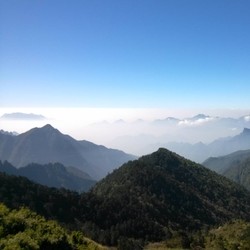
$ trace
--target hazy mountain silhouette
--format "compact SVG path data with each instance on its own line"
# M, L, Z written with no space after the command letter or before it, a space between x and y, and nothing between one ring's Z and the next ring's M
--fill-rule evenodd
M16 168L6 161L3 164L0 160L0 171L8 174L27 177L27 178L40 184L45 185L49 187L64 188L80 192L87 191L96 183L90 176L80 170L73 167L66 167L59 163L50 163L45 165L37 164L33 163L26 166L18 169Z
M250 155L249 153L249 157L238 164L236 163L231 165L223 174L223 175L232 180L238 183L246 188L250 191Z
M127 123L119 127L115 124L109 124L105 126L100 126L100 130L105 131L112 139L110 145L115 148L119 148L127 152L131 152L137 155L142 155L150 153L161 147L171 148L171 150L179 150L179 146L181 151L176 151L180 154L186 154L185 156L189 158L193 157L192 159L200 162L204 161L208 156L207 153L203 156L199 157L200 153L199 145L194 145L194 149L189 149L191 145L188 144L195 144L201 142L208 144L220 138L237 135L245 128L250 128L250 116L248 115L237 118L229 118L210 116L203 114L199 114L191 117L180 119L173 117L168 117L164 119L157 119L151 122L146 120L135 123ZM182 145L176 145L176 143L180 143ZM113 133L108 132L113 130ZM115 137L116 133L118 136Z
M34 128L24 133L14 137L6 134L0 134L0 160L4 161L7 160L16 167L22 167L27 165L30 163L38 163L43 164L59 162L66 166L71 166L76 167L87 173L95 179L99 179L105 176L109 172L129 160L135 159L135 157L118 150L106 148L87 141L78 141L67 135L65 135L50 125L47 125L41 128Z
M231 154L219 157L212 157L206 160L203 164L205 166L219 173L240 184L247 188L249 191L250 189L250 150L245 150L241 151L238 151Z
M248 150L242 150L231 153L232 154L225 155L218 157L211 157L204 161L202 164L208 168L218 173L223 174L232 164L236 163L240 163L250 157L250 149Z
M31 113L30 114L18 112L14 113L7 113L1 116L1 119L10 120L44 120L47 118L42 115L35 114Z
M189 159L193 160L197 162L202 162L210 157L215 157L224 155L229 154L236 151L250 149L250 129L244 127L244 130L238 135L231 137L221 138L216 140L211 143L207 144L202 143L202 142L194 144L186 143L177 143L175 142L171 143L167 143L163 146Z
M0 132L0 134L3 134L15 136L19 134L17 132L13 132L5 131L1 129Z

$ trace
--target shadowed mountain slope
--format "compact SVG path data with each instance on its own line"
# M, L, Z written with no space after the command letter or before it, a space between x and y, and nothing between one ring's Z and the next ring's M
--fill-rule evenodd
M73 167L66 167L59 163L51 163L43 165L33 163L21 168L17 169L7 162L2 163L0 160L0 171L9 174L18 176L22 176L26 177L31 180L38 183L49 187L64 188L80 192L85 192L89 190L97 181L92 180L90 176L80 170Z
M233 164L238 164L250 157L250 150L239 150L241 151L237 151L230 154L218 157L211 157L209 158L205 161L203 163L204 166L218 173L222 174Z
M104 146L100 146L86 141L78 141L67 135L65 135L50 125L47 125L41 128L34 128L24 133L17 136L13 136L4 134L0 134L0 160L4 161L6 160L18 168L25 166L31 163L36 163L43 164L59 162L66 166L72 166L80 169L88 174L95 179L99 179L105 176L109 172L131 159L135 159L135 157L118 150L105 148Z
M203 164L205 166L213 170L242 185L249 190L250 190L250 150L241 150L243 151L238 151L228 155L219 157L212 157L206 160Z
M44 215L48 218L52 218L64 223L72 228L80 228L93 239L106 245L118 245L124 238L138 242L150 242L170 240L177 234L183 239L183 248L188 247L193 233L201 230L220 225L233 219L239 219L250 220L250 194L246 189L222 176L215 173L204 167L165 149L161 149L150 155L144 156L137 160L128 162L96 184L88 193L79 194L64 190L51 189L40 186L20 177L12 177L0 174L0 201L14 208L20 204L28 205L33 210Z
M219 224L232 219L241 217L248 220L250 219L250 195L245 189L223 177L199 165L165 149L161 149L150 155L144 156L135 161L129 162L118 169L99 182L89 193L98 200L98 210L93 217L95 225L99 227L101 233L104 230L110 233L110 237L115 233L114 226L116 227L118 235L122 235L139 239L142 238L152 241L163 240L169 238L174 231L181 231L187 234L205 227Z

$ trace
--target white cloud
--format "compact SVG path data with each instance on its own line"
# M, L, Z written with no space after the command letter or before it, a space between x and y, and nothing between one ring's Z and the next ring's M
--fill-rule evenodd
M250 120L250 114L249 116L245 116L244 119L245 121L249 122Z
M202 118L195 120L186 119L182 120L177 124L180 126L200 126L206 123L213 121L216 118L210 117L205 117L207 118Z

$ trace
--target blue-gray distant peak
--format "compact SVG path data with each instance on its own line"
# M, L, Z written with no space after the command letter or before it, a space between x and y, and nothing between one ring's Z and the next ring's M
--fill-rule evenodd
M199 114L191 118L192 119L194 120L203 119L209 118L210 117L204 114Z
M0 160L7 160L16 167L20 168L31 163L46 164L58 162L67 167L71 166L79 169L91 176L94 179L101 179L114 169L120 166L127 161L137 158L118 150L108 148L89 142L76 140L68 135L64 134L49 124L48 124L40 128L34 128L26 132L14 137L12 136L7 136L0 134L4 138L0 140Z
M25 135L34 135L38 136L39 135L41 137L45 136L44 138L45 140L45 137L48 137L49 141L51 138L49 140L49 136L54 135L63 136L63 135L59 130L55 128L52 125L48 124L44 125L46 126L40 127L41 128L36 127L24 133L23 135L21 133L21 136Z
M1 129L0 132L0 134L8 135L13 136L17 136L18 134L19 133L12 131L14 132L5 131Z
M43 116L43 115L30 113L28 114L26 113L17 112L13 113L7 113L2 116L1 115L1 119L12 120L44 120L47 118Z
M250 129L248 128L244 128L243 132L241 133L245 135L250 135Z
M59 131L52 126L53 125L47 124L39 129L42 129L40 130L54 131Z

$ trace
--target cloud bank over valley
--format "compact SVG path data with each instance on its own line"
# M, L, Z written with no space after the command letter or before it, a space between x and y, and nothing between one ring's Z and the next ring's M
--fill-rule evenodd
M156 109L128 109L72 108L30 109L18 109L11 108L7 109L0 109L0 128L4 131L14 131L18 133L24 132L34 127L41 127L49 123L64 133L70 135L79 140L87 140L113 148L117 148L136 155L151 153L153 149L170 142L187 143L195 144L199 142L208 143L221 137L234 136L238 134L245 128L250 128L250 110L229 110L219 111L207 110L206 113L198 113L200 110L178 110Z

